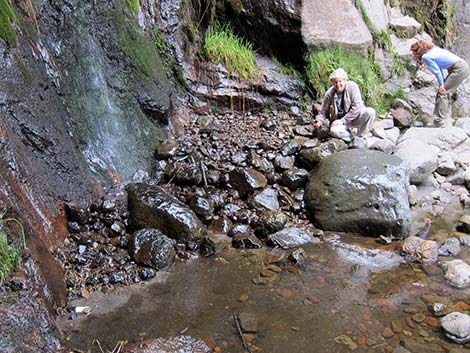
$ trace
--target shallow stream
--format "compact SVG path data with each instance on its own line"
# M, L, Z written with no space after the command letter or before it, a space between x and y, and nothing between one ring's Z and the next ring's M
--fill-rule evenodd
M445 302L448 306L459 305L470 295L469 290L456 290L447 285L437 266L423 272L421 265L407 264L393 251L398 243L387 246L379 245L375 239L342 235L340 241L337 235L319 244L311 244L302 247L306 254L303 265L297 268L286 256L291 252L278 249L242 250L230 249L219 257L193 260L175 264L170 270L159 272L152 281L118 289L106 294L96 292L87 300L77 301L71 305L90 306L91 312L71 320L68 313L58 319L58 326L62 330L64 345L71 349L94 352L111 351L119 341L136 341L161 337L174 337L182 334L203 339L221 352L244 352L242 341L233 315L241 317L243 326L255 333L244 336L250 351L277 353L296 352L390 352L401 343L411 352L443 352L452 347L460 347L446 339L429 309L431 302Z

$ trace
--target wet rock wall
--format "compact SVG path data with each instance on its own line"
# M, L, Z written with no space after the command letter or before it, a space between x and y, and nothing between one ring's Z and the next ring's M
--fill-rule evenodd
M171 75L160 59L152 32L151 21L144 32L139 21L152 15L141 8L136 11L130 8L127 1L64 2L60 1L40 2L13 2L12 7L18 18L13 25L16 30L17 44L11 46L0 40L0 176L0 207L8 212L5 216L17 218L25 227L28 252L38 265L38 282L51 309L65 304L65 287L62 270L51 254L53 248L61 245L67 233L63 202L85 205L98 198L111 182L129 180L135 171L147 168L156 143L168 135L173 105L171 96L175 86L168 80ZM21 229L12 227L11 242L21 244Z

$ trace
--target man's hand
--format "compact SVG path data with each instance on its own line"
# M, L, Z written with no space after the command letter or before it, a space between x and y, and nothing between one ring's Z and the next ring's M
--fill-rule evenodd
M334 120L331 124L331 127L342 125L343 125L343 123L340 119L336 119L338 120Z
M438 91L439 93L443 93L447 92L447 91L444 85L442 85L438 87Z
M315 120L313 123L313 128L315 129L319 129L322 125L321 121Z

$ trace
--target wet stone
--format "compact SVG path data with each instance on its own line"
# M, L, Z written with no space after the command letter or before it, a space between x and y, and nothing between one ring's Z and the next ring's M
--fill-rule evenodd
M459 312L454 312L447 315L440 319L441 325L445 332L446 336L457 343L462 344L470 342L470 316Z
M420 323L425 321L426 319L426 315L422 313L417 313L413 315L412 318L415 322Z
M232 237L239 234L246 234L248 235L253 233L253 231L250 225L244 224L237 224L233 226L228 233L228 237Z
M287 170L293 168L295 161L295 157L291 156L287 156L277 155L274 160L274 167L278 170L282 171Z
M446 239L444 243L438 248L438 254L441 256L454 256L458 255L461 249L460 248L460 241L456 238L448 238L450 239Z
M133 345L125 346L125 352L140 353L147 353L151 352L168 353L178 352L185 353L209 353L214 351L208 347L205 342L200 339L196 339L189 336L178 336L174 337L153 339Z
M278 125L275 119L271 117L266 119L265 119L261 124L260 126L265 129L269 131L273 131L277 126Z
M301 146L299 142L295 140L292 140L288 142L281 148L281 154L284 156L291 156L295 154L295 153L299 151Z
M176 155L179 145L177 141L173 140L165 140L159 144L155 153L156 158L161 159L167 159Z
M264 285L269 284L269 280L268 278L258 277L253 279L252 278L252 282L256 285Z
M131 225L135 228L155 228L160 230L170 237L182 242L194 241L202 238L207 234L207 230L191 209L174 197L168 194L163 188L143 183L134 183L127 186L128 194Z
M66 212L67 218L69 221L78 223L79 225L83 225L88 222L89 217L90 215L88 210L69 203L66 203L64 206Z
M309 173L307 170L294 167L290 169L285 171L282 175L282 184L286 186L291 190L294 190L305 185L308 181Z
M156 229L141 229L132 235L129 244L129 252L136 262L149 267L160 269L167 267L172 263L176 253L174 247L175 241L169 238L158 230Z
M248 159L251 166L255 169L263 173L268 173L273 171L274 167L272 163L267 159L261 156L254 152L251 152Z
M230 238L225 235L221 234L208 234L202 241L199 247L199 250L202 256L211 256L219 254L225 249L230 242Z
M205 219L210 219L213 215L214 209L213 202L209 199L196 195L191 198L191 199L189 203L190 208L199 216Z
M232 239L232 246L236 248L249 249L257 249L262 248L263 244L262 243L259 239L252 235L242 234L236 234Z
M296 265L298 266L302 266L304 262L306 257L306 253L305 252L302 248L298 248L290 253L288 259Z
M313 235L300 228L286 228L268 236L269 242L275 246L278 246L285 249L290 248L308 243L313 241Z
M167 180L172 180L178 184L183 185L197 185L201 183L203 179L201 169L195 161L190 159L189 161L185 160L169 163L165 169L164 175Z
M440 267L434 264L422 264L421 267L424 273L429 276L438 276L443 275L444 272L443 271Z
M227 234L232 226L232 222L226 217L219 217L215 218L214 216L214 218L210 224L208 229L213 232L215 232Z
M265 208L265 209L274 211L279 209L279 203L276 190L271 188L269 188L260 192L253 196L251 202L253 206L258 208L260 207Z
M245 196L254 192L255 190L265 188L267 184L267 180L264 175L259 172L255 170L250 168L244 169L235 169L229 173L230 183L241 195Z
M261 237L266 237L270 234L274 233L283 229L287 223L288 219L286 214L278 210L267 210L261 214L256 225L255 233Z

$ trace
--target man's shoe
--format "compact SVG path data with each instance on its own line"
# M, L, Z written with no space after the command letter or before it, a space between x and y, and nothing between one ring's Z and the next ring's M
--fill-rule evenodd
M368 142L366 137L358 136L356 136L352 141L350 145L349 144L349 148L354 149L367 149L368 147Z
M451 118L447 118L445 119L435 119L434 122L434 126L437 127L444 128L453 126L453 123Z

